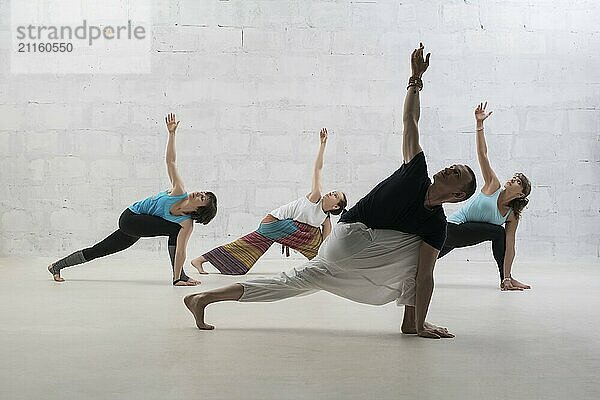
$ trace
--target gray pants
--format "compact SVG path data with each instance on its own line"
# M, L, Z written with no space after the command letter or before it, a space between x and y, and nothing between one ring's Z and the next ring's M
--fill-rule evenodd
M395 300L400 304L414 305L418 256L421 240L419 236L392 230L371 229L360 223L338 223L322 244L316 257L299 267L271 278L255 279L240 283L245 290L239 301L250 302L264 302L275 301L291 297L311 294L321 289L357 302L374 305L382 305Z

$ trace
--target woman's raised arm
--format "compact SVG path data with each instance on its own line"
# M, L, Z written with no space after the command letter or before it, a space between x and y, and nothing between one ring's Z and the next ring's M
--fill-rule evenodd
M321 198L321 192L322 188L321 179L321 174L323 166L324 153L328 135L327 128L322 128L319 135L320 139L320 144L316 160L315 161L312 179L312 187L310 192L307 197L312 203L317 203Z
M165 159L169 177L172 184L171 195L179 195L185 192L184 184L177 170L176 161L175 138L176 130L180 121L176 121L175 114L171 113L165 118L166 125L168 130L168 138Z

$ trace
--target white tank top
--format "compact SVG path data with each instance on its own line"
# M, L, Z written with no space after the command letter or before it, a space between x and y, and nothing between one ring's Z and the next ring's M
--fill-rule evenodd
M290 219L316 227L320 227L324 222L327 216L327 215L322 208L322 199L317 203L313 203L304 196L298 199L273 210L268 213L279 220Z

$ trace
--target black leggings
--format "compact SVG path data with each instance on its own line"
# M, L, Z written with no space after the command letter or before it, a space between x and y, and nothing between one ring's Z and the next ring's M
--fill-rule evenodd
M124 210L119 219L119 229L117 230L100 242L91 247L81 250L86 261L90 261L94 259L116 253L126 249L130 247L142 237L168 236L168 241L169 251L172 267L174 269L174 257L177 241L177 236L181 228L181 225L164 219L160 217L142 214L137 214L128 209ZM182 268L180 279L187 280L188 278Z
M444 246L438 256L439 259L455 248L465 247L475 245L487 241L491 241L493 254L497 264L501 281L504 277L504 273L505 239L505 230L503 226L488 223L474 222L466 222L461 224L447 223L447 238Z

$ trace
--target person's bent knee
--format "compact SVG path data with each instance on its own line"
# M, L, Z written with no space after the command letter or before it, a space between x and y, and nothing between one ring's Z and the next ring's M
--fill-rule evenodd
M502 238L504 238L506 233L504 227L500 225L491 224L487 224L485 225L490 225L485 227L485 233L490 239L494 240Z

